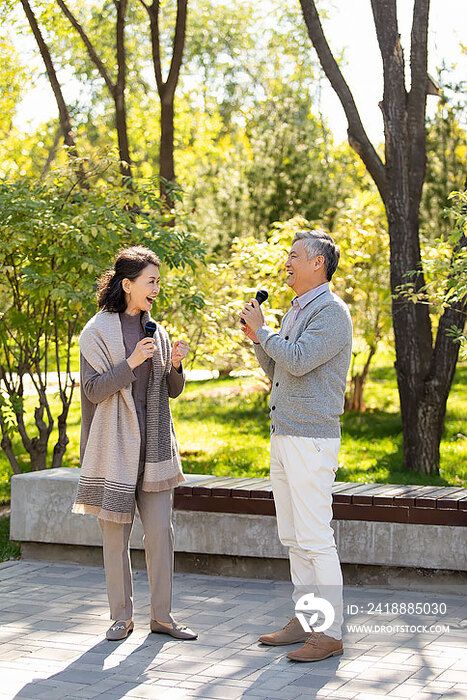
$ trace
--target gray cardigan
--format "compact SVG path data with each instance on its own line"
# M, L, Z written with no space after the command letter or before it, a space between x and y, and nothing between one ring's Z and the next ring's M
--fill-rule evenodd
M272 389L269 402L271 422L271 432L276 434L309 437L340 438L340 427L339 416L343 413L346 379L351 357L352 339L352 323L348 307L338 296L327 290L306 305L290 329L292 311L287 312L283 318L279 334L264 325L256 333L259 343L255 345L255 352L259 363L272 382Z

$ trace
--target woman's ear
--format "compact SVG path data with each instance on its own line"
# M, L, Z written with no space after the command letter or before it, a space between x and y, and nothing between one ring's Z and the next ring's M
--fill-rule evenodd
M128 278L124 278L122 281L122 287L124 292L128 294L130 293L130 281Z

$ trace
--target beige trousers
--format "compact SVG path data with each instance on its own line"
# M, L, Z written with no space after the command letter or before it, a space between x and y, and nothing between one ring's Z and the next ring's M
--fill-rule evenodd
M151 611L151 618L163 622L169 622L173 619L170 614L172 595L174 538L173 540L172 511L173 489L160 492L146 492L142 490L142 473L136 486L135 501L142 522L144 534L143 538L150 591ZM133 592L129 544L133 522L121 524L105 520L97 519L102 530L105 573L111 620L127 620L133 618Z

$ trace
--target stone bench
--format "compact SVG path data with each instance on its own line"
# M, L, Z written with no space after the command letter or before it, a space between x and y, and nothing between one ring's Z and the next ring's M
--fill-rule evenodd
M466 576L467 563L467 489L335 482L333 490L334 528L341 563L354 582L359 582L360 573L366 568L364 579L377 581L393 579L399 583L408 570L422 569L426 571L441 570L447 574ZM288 579L287 552L278 539L271 483L266 479L220 478L198 475L187 475L188 482L175 489L174 510L176 568L228 575ZM60 468L13 476L12 481L11 512L11 538L21 543L23 557L101 563L101 534L96 518L70 513L79 477L79 469ZM141 523L137 515L130 542L135 566L144 565Z

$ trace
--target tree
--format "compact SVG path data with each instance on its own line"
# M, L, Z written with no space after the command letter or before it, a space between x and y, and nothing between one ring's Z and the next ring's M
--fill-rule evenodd
M59 82L54 64L51 57L49 49L44 39L35 15L28 0L21 0L21 3L45 65L48 78L56 100L59 113L60 126L65 145L68 147L70 156L75 160L75 166L79 176L80 187L87 187L86 183L84 170L82 162L77 160L78 156L78 152L73 134L70 113L64 98L61 86Z
M125 20L127 9L127 0L114 0L116 15L115 37L116 51L117 75L114 82L109 72L96 50L87 33L63 0L55 0L63 13L78 33L84 44L89 56L105 83L113 100L115 108L115 124L117 132L121 171L128 184L131 177L131 162L128 136L125 95L126 77L126 57L124 31L125 33Z
M425 285L419 238L419 212L426 167L426 136L425 132L426 98L429 81L427 73L427 41L430 0L414 0L410 58L411 87L407 92L405 81L404 55L398 28L396 0L371 0L377 38L383 63L384 91L381 106L384 121L385 141L385 158L384 163L365 132L354 99L325 37L314 0L300 0L305 23L323 69L340 100L347 118L349 143L362 159L378 189L386 210L391 251L390 264L391 289L393 294L392 311L396 353L396 368L403 426L404 462L406 469L435 474L439 469L439 445L443 429L447 400L460 348L445 331L453 325L463 328L465 300L445 310L439 322L434 345L428 306L402 297L397 293L400 286L407 282L407 274L414 269L418 273L414 282L416 293Z
M426 282L423 288L416 291L413 283L407 283L400 288L400 295L429 306L439 319L446 308L465 308L465 300L467 296L467 248L466 243L467 221L467 190L460 192L455 191L450 194L447 220L451 225L448 235L443 235L426 245L423 252L423 258ZM446 332L459 346L463 360L467 355L467 337L464 331L464 325L458 326L453 324ZM417 271L412 271L412 276L417 277ZM464 310L464 320L466 315Z
M169 208L173 203L173 199L170 184L175 181L174 154L174 104L175 94L182 62L185 39L187 10L187 0L177 0L177 11L173 42L172 56L169 71L165 82L162 73L160 25L159 15L160 11L160 0L153 0L151 4L147 4L144 0L140 0L149 17L153 65L157 88L160 100L161 115L160 120L160 145L159 168L161 195L166 198Z
M7 455L14 473L21 472L12 439L14 432L19 433L23 447L29 455L32 470L46 469L48 443L56 418L58 424L58 439L53 449L52 467L60 466L67 443L67 418L74 390L74 382L70 369L70 355L76 334L96 309L93 289L96 277L106 269L117 250L122 246L138 244L148 245L160 256L165 268L178 268L185 271L195 267L203 257L203 245L185 226L169 227L163 203L154 193L154 181L141 182L131 191L132 201L128 201L128 190L120 181L117 162L101 161L87 171L92 185L87 191L79 191L77 174L70 170L51 172L45 182L37 183L25 180L0 186L0 263L3 273L0 283L1 320L0 327L0 378L6 390L0 394L1 446ZM28 427L25 403L25 377L31 381L36 393L38 404L34 411L34 428ZM49 386L51 372L56 372L62 411L57 417L53 416ZM177 290L179 303L189 310L198 310L203 300L183 288ZM166 286L161 308L172 293Z
M449 196L452 191L459 191L464 183L467 152L467 104L466 93L467 81L452 85L447 69L443 69L439 71L438 81L442 90L435 115L427 121L427 168L420 211L421 221L421 232L431 243L442 236L446 238L450 235L452 227L451 217L447 215L453 201Z
M377 192L359 192L347 200L344 205L337 213L334 223L333 235L340 248L341 256L338 268L333 278L333 284L337 293L350 305L354 332L354 338L350 371L350 385L345 397L345 411L363 411L365 407L364 402L364 390L372 360L381 341L386 340L391 327L391 298L389 278L389 247L387 237L387 224L383 206Z

